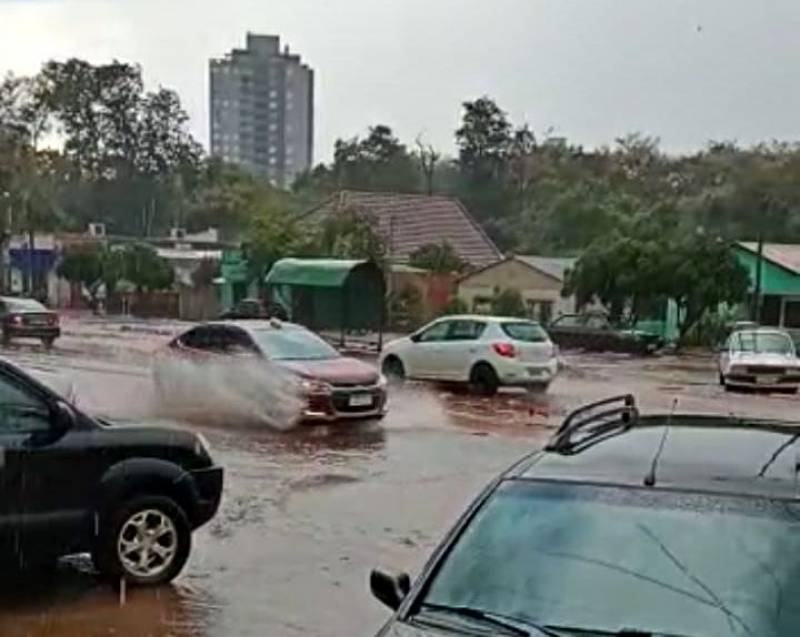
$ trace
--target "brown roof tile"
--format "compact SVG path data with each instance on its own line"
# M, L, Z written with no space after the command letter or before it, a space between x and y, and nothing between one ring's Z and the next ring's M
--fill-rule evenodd
M367 214L377 220L379 231L389 246L394 259L401 261L407 260L412 251L426 244L446 241L451 244L461 258L475 266L483 266L503 258L501 253L461 203L456 199L450 197L353 191L341 191L307 213L306 218L320 216L353 209Z

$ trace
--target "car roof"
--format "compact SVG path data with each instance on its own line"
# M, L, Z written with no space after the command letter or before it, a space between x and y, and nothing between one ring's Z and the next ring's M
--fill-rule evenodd
M436 321L449 320L464 320L494 323L524 323L539 324L537 321L526 318L488 315L474 314L463 314L461 315L448 315L439 317Z
M780 328L760 327L755 328L748 328L738 329L733 332L732 336L744 334L771 334L784 336L791 339L790 333Z
M553 480L571 482L587 482L642 487L657 455L654 488L671 488L692 491L796 499L800 498L800 488L796 479L800 457L800 423L752 420L739 421L728 417L689 414L685 415L657 415L640 417L635 424L619 433L587 446L577 453L553 450L533 454L511 469L506 476L512 478Z
M41 302L35 299L27 297L0 296L0 302L19 306L20 307L30 309L39 309L46 308Z
M201 324L201 326L216 326L235 327L248 332L255 331L272 330L276 331L281 330L298 330L309 331L305 327L300 325L275 319L231 319L229 320L223 320L209 321Z

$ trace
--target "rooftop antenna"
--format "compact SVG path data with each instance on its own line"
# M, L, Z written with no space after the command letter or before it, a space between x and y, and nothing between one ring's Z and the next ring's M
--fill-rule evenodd
M648 487L653 487L656 483L656 474L657 466L671 428L672 419L678 404L678 399L676 396L673 400L672 408L669 414L665 428L660 441L659 446L653 458L649 472L646 475L644 479L644 485Z

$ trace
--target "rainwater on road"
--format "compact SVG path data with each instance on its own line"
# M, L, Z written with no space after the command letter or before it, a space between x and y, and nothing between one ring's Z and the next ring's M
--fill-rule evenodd
M374 634L389 614L368 594L368 571L377 564L416 573L440 538L485 482L527 451L538 447L567 411L584 402L625 392L635 393L645 409L666 410L678 399L678 410L794 418L799 403L793 396L727 395L718 387L713 363L703 358L632 359L612 356L568 356L565 369L545 396L508 393L489 400L433 387L412 384L391 392L389 414L382 422L302 426L285 433L224 419L174 423L203 431L227 473L224 500L217 518L195 534L192 558L176 584L155 590L129 590L124 597L96 581L86 558L64 562L55 574L0 583L0 635L7 637L161 637L294 636L325 637ZM153 398L149 369L136 362L99 360L21 349L8 355L44 381L76 398L81 409L119 419L165 421Z

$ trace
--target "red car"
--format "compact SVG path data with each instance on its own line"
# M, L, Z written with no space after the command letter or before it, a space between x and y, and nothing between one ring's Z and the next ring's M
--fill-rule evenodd
M276 320L263 321L255 320L232 321L207 322L196 326L174 339L169 345L169 354L188 358L196 361L213 360L219 357L256 356L274 363L300 379L301 392L306 402L302 420L331 421L348 418L380 418L386 413L386 379L375 367L357 359L344 356L320 337L301 326Z

